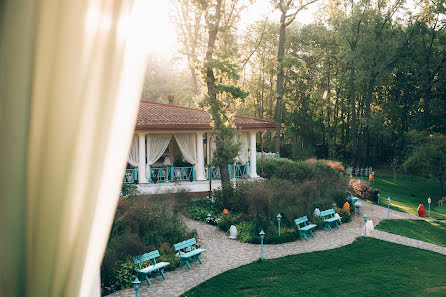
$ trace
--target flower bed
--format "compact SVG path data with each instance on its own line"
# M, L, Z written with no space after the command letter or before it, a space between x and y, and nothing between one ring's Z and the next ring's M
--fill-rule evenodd
M306 215L310 221L321 227L322 221L312 215L315 208L322 210L331 208L333 202L340 206L344 205L346 198L347 178L341 176L328 166L324 164L274 160L275 163L284 164L290 168L300 168L312 178L296 178L297 175L304 177L304 174L290 175L290 180L274 178L257 181L242 181L228 189L213 191L213 197L215 202L205 199L190 201L185 208L185 214L189 217L216 225L227 233L231 225L235 225L238 231L238 237L241 242L260 243L259 233L262 229L266 233L264 242L273 244L298 240L299 234L293 220ZM343 210L337 209L344 222L350 221L351 217ZM279 212L281 216L281 237L278 236L278 223L276 217ZM286 169L274 169L284 176ZM223 209L228 209L230 214L223 214Z

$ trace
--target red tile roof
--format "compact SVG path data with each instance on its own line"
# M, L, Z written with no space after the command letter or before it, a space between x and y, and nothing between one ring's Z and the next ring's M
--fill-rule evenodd
M212 122L210 114L205 111L198 109L166 104L143 100L140 102L139 111L136 124L136 130L161 131L166 130L170 131L203 130L212 130ZM275 122L259 119L246 117L235 115L234 121L236 128L241 130L248 129L258 130L273 129L275 128Z

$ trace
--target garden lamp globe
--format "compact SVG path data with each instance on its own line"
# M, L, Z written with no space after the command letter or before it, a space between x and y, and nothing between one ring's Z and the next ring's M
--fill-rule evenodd
M276 216L278 223L278 234L280 237L280 224L282 216L281 217L280 213Z
M136 277L134 281L133 280L132 285L136 293L136 297L137 297L138 293L138 288L139 290L140 286L141 283L137 277Z
M366 234L367 227L367 223L368 215L366 214L365 213L363 217L364 219L364 237L368 236Z

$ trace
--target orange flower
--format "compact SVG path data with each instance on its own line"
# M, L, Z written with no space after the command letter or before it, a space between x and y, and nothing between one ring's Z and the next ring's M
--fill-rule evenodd
M224 209L223 212L223 214L229 214L229 210L228 209Z
M351 214L350 211L350 204L347 202L345 202L344 206L343 204L343 209L350 215Z

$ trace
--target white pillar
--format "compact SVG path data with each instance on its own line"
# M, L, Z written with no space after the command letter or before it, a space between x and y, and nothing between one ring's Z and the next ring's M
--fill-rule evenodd
M256 170L256 133L255 131L251 131L249 132L250 144L250 170L249 174L251 178L259 177L258 176Z
M196 173L196 179L199 180L206 180L205 176L204 165L204 160L203 141L203 133L201 132L197 132L196 135L197 156Z
M145 171L146 165L146 158L145 137L145 133L138 133L139 143L139 147L138 145L139 151L139 159L138 164L139 162L138 171L138 179L139 183L147 183L148 181L146 177L146 169Z

